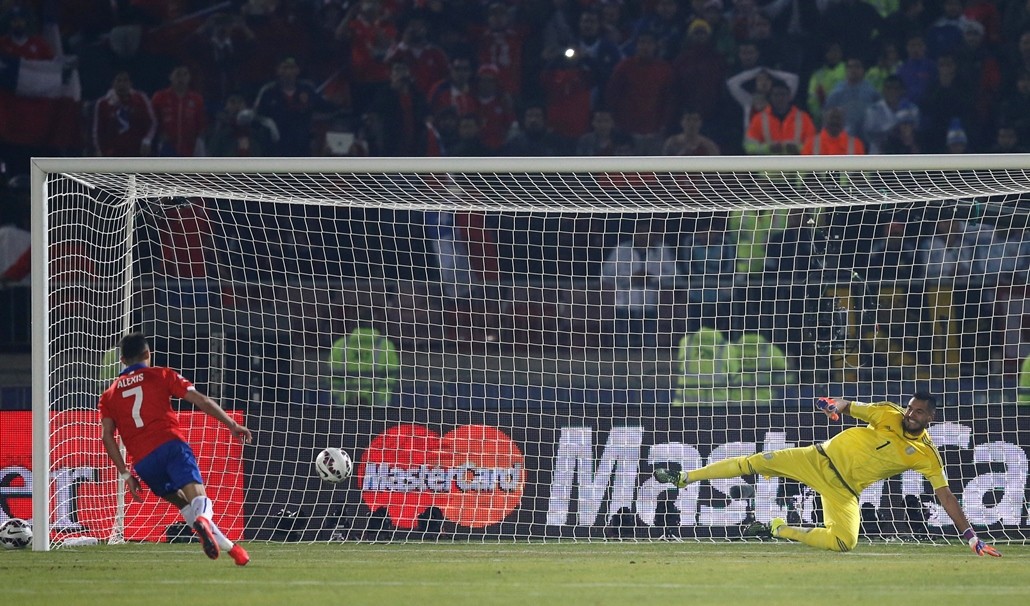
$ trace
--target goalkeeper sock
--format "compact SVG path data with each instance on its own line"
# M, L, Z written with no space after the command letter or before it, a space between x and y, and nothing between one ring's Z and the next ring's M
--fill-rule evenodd
M734 457L719 461L692 471L687 472L687 478L688 482L695 482L701 480L707 480L738 477L747 474L753 473L753 471L749 471L745 463L746 457Z

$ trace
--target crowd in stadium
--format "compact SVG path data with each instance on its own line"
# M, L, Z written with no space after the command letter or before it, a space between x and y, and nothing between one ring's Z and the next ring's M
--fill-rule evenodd
M8 169L21 170L30 155L289 156L332 155L405 156L858 153L1010 152L1023 150L1030 137L1030 4L1019 0L508 0L234 0L225 2L132 0L7 0L0 15L0 51L7 60L1 102L0 138ZM50 74L61 80L48 87L38 82ZM60 65L50 72L36 64L48 60Z
M215 4L196 0L6 0L0 4L0 158L8 176L24 174L32 156L467 156L801 154L1020 152L1030 141L1030 1L960 0L233 0ZM325 258L318 272L358 279L377 248L396 257L400 279L432 279L456 262L433 251L446 236L479 234L495 265L469 268L481 284L522 276L620 279L610 262L640 226L615 215L554 226L541 217L477 216L471 213L381 217L371 210L338 218L330 231L313 227L340 258ZM1030 257L1021 224L958 223L929 216L870 216L858 211L826 214L818 220L858 246L835 252L838 267L860 269L875 281L969 278L972 287L1007 285ZM688 227L678 217L646 230L672 248L677 271L688 277L763 272L769 277L790 276L811 253L801 215L777 218L768 258L739 258L749 225L720 215ZM206 213L240 213L233 223L251 235L236 237L217 250L239 250L258 261L234 278L263 281L278 265L304 262L303 243L287 240L291 230L265 229L252 212L211 204ZM202 262L158 269L171 278L214 277ZM193 216L174 204L154 217L206 224L207 218ZM24 198L24 177L7 182L8 196ZM993 301L962 302L972 319ZM316 218L292 217L299 234ZM573 251L560 233L577 238ZM27 224L22 211L10 222Z

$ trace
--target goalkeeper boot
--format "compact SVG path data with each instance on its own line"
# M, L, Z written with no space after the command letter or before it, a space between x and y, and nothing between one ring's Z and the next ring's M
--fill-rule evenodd
M201 543L204 553L211 559L218 559L220 550L209 522L205 517L197 517L193 525L194 530Z
M766 539L773 538L773 535L770 524L755 521L746 526L742 531L742 536L746 538L762 538Z
M236 565L241 566L245 566L250 560L249 554L247 552L241 545L235 544L228 552L229 556L233 559Z
M683 488L689 483L686 472L680 471L674 471L668 468L662 467L656 467L653 472L654 479L661 483L670 483L674 485L678 488Z

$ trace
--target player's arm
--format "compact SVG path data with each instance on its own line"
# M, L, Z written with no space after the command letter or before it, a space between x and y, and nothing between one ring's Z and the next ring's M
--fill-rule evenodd
M948 486L944 486L935 490L935 495L942 506L958 529L965 529L961 535L976 555L982 556L986 555L1001 557L1000 553L993 547L979 539L965 515L959 502Z
M222 423L237 437L249 444L252 440L252 433L248 428L238 423L233 419L212 399L194 388L190 388L186 393L183 399L191 403L199 409Z
M138 501L142 501L142 497L138 478L128 470L128 467L123 457L115 436L116 426L114 420L105 416L102 420L102 439L106 453L115 465L121 479L125 481L130 493L134 500Z

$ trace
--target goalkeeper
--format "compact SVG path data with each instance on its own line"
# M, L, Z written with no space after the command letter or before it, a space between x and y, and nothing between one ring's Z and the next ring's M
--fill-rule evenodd
M767 477L787 477L803 482L822 496L825 527L809 528L787 526L783 518L773 518L767 529L771 536L798 541L817 548L843 552L852 550L857 544L860 525L860 493L869 485L909 470L917 470L929 481L939 502L976 555L1002 556L998 551L978 538L956 497L949 488L941 457L925 428L934 420L937 405L935 397L925 392L916 392L905 409L892 402L869 404L821 397L815 405L835 421L842 412L867 422L866 426L849 428L827 441L813 446L791 448L722 460L692 471L674 471L660 466L652 472L656 480L682 488L692 482L757 474Z

